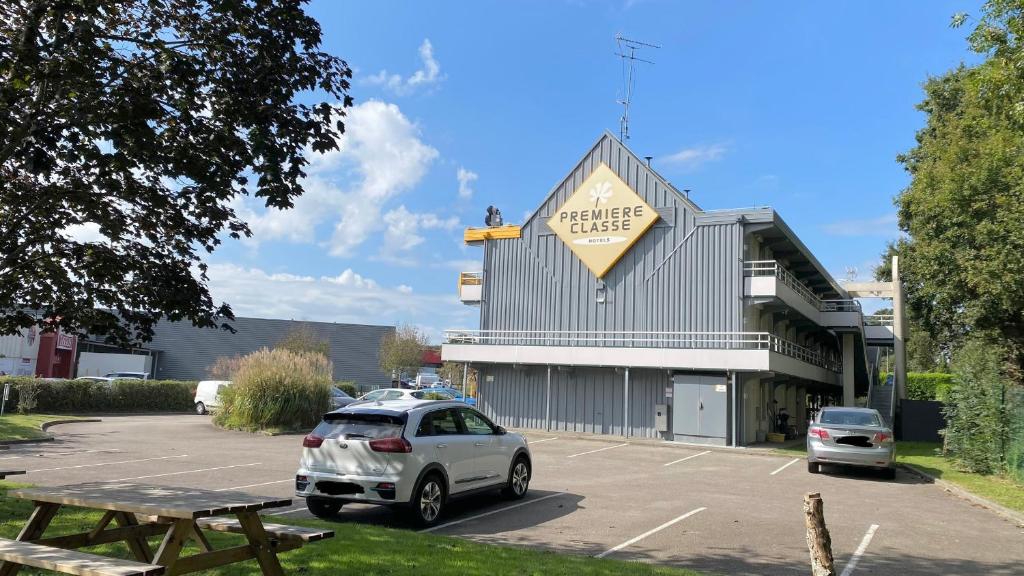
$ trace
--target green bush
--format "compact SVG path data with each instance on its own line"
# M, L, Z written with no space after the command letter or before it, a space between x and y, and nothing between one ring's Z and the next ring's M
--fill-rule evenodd
M29 377L0 377L0 386L7 382L12 383L11 396L5 410L17 410L22 412L55 413L151 412L183 412L192 410L196 383L192 381L152 380L117 380L111 383L85 380L45 380Z
M351 381L341 381L333 384L350 396L355 398L360 396L359 390L355 382Z
M945 402L950 389L953 385L954 376L950 373L930 372L907 372L907 399L914 400L928 400ZM879 372L879 381L884 383L890 373Z
M322 415L329 410L330 388L332 384L332 365L325 355L311 352L295 352L284 349L269 349L265 348L243 357L235 373L232 386L221 391L221 405L214 413L214 423L225 427L252 431L265 430L307 430L318 424Z
M1001 369L1004 353L999 347L978 341L971 341L955 352L953 363L954 382L948 394L944 412L948 425L945 431L946 447L960 467L969 472L988 474L1002 472L1008 435L1006 413L1003 399L1006 384Z

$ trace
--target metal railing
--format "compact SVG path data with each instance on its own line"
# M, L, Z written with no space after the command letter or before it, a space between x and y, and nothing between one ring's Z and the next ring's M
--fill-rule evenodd
M461 272L459 278L459 286L468 285L481 285L483 280L483 272Z
M814 291L801 281L791 272L775 260L744 261L744 275L754 277L773 276L789 287L817 310L825 312L852 312L861 310L860 302L852 299L844 299L822 300Z
M868 315L864 316L864 326L894 326L894 317L891 315Z
M837 372L841 372L841 361L836 357L825 355L767 332L657 332L635 331L532 331L510 330L445 330L445 343L452 344L538 346L576 346L599 347L741 350L768 350Z

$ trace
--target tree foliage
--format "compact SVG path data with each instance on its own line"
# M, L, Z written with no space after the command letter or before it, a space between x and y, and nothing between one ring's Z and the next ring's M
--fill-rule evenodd
M0 4L0 333L11 333L44 319L48 328L102 334L120 343L149 339L153 323L163 317L212 328L233 317L229 305L213 303L201 254L213 252L225 236L236 238L251 233L234 209L239 198L249 194L273 208L288 209L302 192L306 150L321 152L338 147L351 72L344 61L320 50L322 28L304 10L305 0L89 0L8 0Z
M395 332L390 332L383 337L381 342L379 360L381 369L388 373L397 373L414 374L422 364L423 351L428 345L428 338L415 327L408 325L402 325L397 328Z
M320 337L320 335L307 324L299 324L291 329L279 343L275 347L297 353L307 352L320 354L329 358L330 346L328 341Z
M1024 0L991 0L970 36L971 47L986 59L974 67L963 66L925 83L925 100L918 106L927 116L927 125L917 133L917 145L899 158L913 179L896 200L900 226L910 237L895 247L901 255L901 273L907 285L910 308L923 327L941 342L956 343L973 333L989 333L1005 344L1011 364L1019 368L1024 357L1024 151L1024 48L1021 44L1021 33L1024 29ZM965 16L957 16L954 25L968 21Z

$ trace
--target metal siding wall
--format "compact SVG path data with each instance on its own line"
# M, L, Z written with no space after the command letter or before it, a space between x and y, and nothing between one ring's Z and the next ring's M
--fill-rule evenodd
M538 215L524 226L522 239L486 242L484 267L485 277L480 327L486 330L561 330L742 331L742 223L699 225L691 206L638 162L614 138L606 137L591 151L539 210ZM596 303L597 279L548 227L546 221L601 161L611 166L651 207L672 210L674 225L658 225L649 230L606 275L606 304Z
M162 379L203 380L207 377L207 369L218 357L249 353L264 347L273 347L298 325L304 325L329 342L334 381L350 380L363 385L388 385L391 377L379 370L379 344L384 335L393 331L394 327L247 318L238 318L230 324L237 330L234 334L222 330L197 328L186 322L161 322L156 325L154 338L149 347L160 351L156 377Z

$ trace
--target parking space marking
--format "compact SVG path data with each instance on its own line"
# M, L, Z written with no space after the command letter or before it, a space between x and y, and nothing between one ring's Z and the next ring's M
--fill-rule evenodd
M799 461L801 459L797 458L794 458L789 462L770 473L770 475L775 475L777 474L786 468Z
M711 451L704 451L699 453L688 456L681 459L677 460L664 464L665 467L682 462L707 454L711 453Z
M214 492L218 491L222 491L235 490L253 487L263 486L288 482L291 482L295 479L291 478L283 480L279 480L273 481L247 485L224 488L213 490Z
M629 445L628 443L624 443L616 445L610 446L594 450L583 452L567 456L569 458L574 458L580 456L599 452Z
M291 514L292 513L305 511L308 509L304 506L302 507L293 509L265 514L265 516L274 516Z
M868 529L858 547L853 554L841 574L841 576L850 576L856 567L871 541L879 525L873 524Z
M98 449L94 450L75 451L63 452L56 452L48 453L44 452L33 454L26 454L15 456L8 456L0 458L0 460L8 460L24 458L30 458L34 457L39 458L43 458L51 456L62 456L99 453L116 453L122 451L119 449Z
M169 456L148 458L113 462L86 464L71 466L43 469L29 470L27 473L64 470L103 466L110 465L123 464L162 460L177 458L184 458L189 455L175 455L173 456Z
M113 480L108 480L108 482L115 482L153 478L194 473L204 472L252 466L260 465L263 464L258 462L254 463L232 465L201 469L189 470L174 472L141 476L115 479Z
M696 514L705 510L707 507L700 507L680 516L644 533L595 556L595 558L603 558L613 553L629 546L679 522Z
M559 439L557 438L559 437L550 437L552 438L541 439L543 440L532 441L528 441L528 443L532 445Z
M509 506L449 522L418 531L424 533L431 532L470 521L521 507L554 497L563 495L565 493L558 492Z

